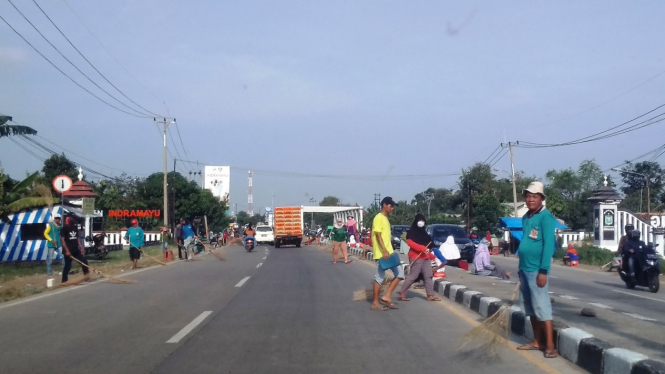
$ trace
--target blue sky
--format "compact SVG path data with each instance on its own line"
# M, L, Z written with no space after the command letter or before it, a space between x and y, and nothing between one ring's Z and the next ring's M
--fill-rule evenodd
M231 202L246 210L247 168L315 174L389 176L455 173L487 157L504 139L549 143L579 138L622 123L663 103L665 53L654 38L665 33L665 24L657 17L665 12L665 3L654 1L535 2L325 1L121 1L37 1L60 28L108 79L135 101L155 113L177 117L188 159L233 167ZM0 112L37 129L40 135L113 170L68 154L73 160L111 176L121 170L145 175L162 170L162 142L152 118L136 118L107 107L63 77L0 21ZM254 179L255 210L270 205L273 193L276 205L303 204L333 194L347 203L370 204L376 192L405 200L428 187L452 187L458 177L358 180L280 177L257 172ZM585 145L550 149L516 149L516 168L540 177L548 170L575 167L585 158L594 158L606 169L663 144L661 123L637 132ZM31 1L12 1L75 64L105 89L112 90L63 39ZM7 2L0 2L0 14L49 58L81 84L103 96L50 48ZM6 139L0 141L0 162L14 179L41 167L42 163ZM110 56L68 8L68 3L107 48ZM494 168L510 170L509 159L505 156ZM113 60L117 59L140 84ZM170 140L170 153L178 157Z

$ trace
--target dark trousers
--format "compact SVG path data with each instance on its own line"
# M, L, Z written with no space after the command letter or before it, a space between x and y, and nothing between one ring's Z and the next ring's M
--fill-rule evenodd
M183 260L183 248L179 243L178 245L178 255L179 259Z
M64 263L64 267L62 273L62 281L63 283L68 281L68 276L71 269L73 260L72 257L87 265L88 265L87 259L83 256L79 250L75 250L71 257L65 257ZM83 266L82 267L84 275L87 275L89 271L87 267Z

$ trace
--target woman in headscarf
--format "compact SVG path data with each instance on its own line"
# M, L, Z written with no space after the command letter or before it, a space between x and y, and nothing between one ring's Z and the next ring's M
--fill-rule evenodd
M333 264L337 263L338 250L341 250L342 254L344 258L344 263L348 265L351 261L348 260L346 243L347 237L347 230L344 226L341 218L338 218L335 223L333 229L331 233L333 244Z
M442 256L445 258L450 266L458 266L458 260L461 258L459 249L455 243L454 237L451 235L449 235L444 243L439 248Z
M349 235L354 237L355 243L359 242L358 230L357 223L353 218L353 216L349 216L348 215L346 224L347 230Z
M426 221L424 215L418 212L407 234L407 243L409 247L408 257L411 262L409 273L404 281L400 292L398 298L403 301L411 301L406 297L406 293L411 285L418 279L419 275L422 275L425 286L428 301L441 301L434 294L432 276L433 278L431 262L434 258L430 250L432 244L432 240L425 230Z
M492 276L499 277L503 279L510 279L510 273L507 273L494 263L490 261L490 257L487 240L483 239L476 250L473 263L475 268L475 274L483 276Z

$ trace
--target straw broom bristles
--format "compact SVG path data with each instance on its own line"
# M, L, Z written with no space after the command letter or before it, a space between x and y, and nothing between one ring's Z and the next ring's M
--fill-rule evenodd
M82 278L75 280L65 282L60 284L59 287L66 287L71 286L78 285L88 280L90 280L90 278L89 274Z
M90 266L85 264L77 259L73 257L71 258L81 265L86 267L95 273L100 275L105 278L111 280L121 283L125 283L127 284L134 283L134 281L130 280L126 280L113 277L109 275L107 275L96 269Z
M520 282L518 282L511 300L509 304L503 306L490 317L464 335L463 340L463 344L459 347L461 349L469 345L480 347L491 355L496 355L499 347L503 345L504 341L504 337L508 337L508 332L510 309L515 300L518 291L520 287Z
M222 253L223 249L222 247L216 249L210 250L210 254L211 252L218 260L222 261L226 261L226 259ZM219 253L218 251L219 249Z
M140 252L151 260L160 264L164 266L168 266L167 264L163 262L158 260L152 256L148 255L145 251L141 250L140 251Z
M373 298L373 287L368 289L364 289L358 290L353 293L353 301L365 301L369 300ZM387 278L383 282L381 286L380 293L385 293L390 283L394 278Z

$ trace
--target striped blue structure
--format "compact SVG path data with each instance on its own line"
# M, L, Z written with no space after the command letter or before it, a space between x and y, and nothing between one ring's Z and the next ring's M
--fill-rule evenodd
M53 213L61 214L61 206L55 206L51 211L48 207L36 208L9 215L10 223L0 222L0 262L29 261L41 261L46 260L47 252L47 244L46 240L37 240L21 241L21 228L22 224L48 223ZM60 259L59 255L56 259Z

